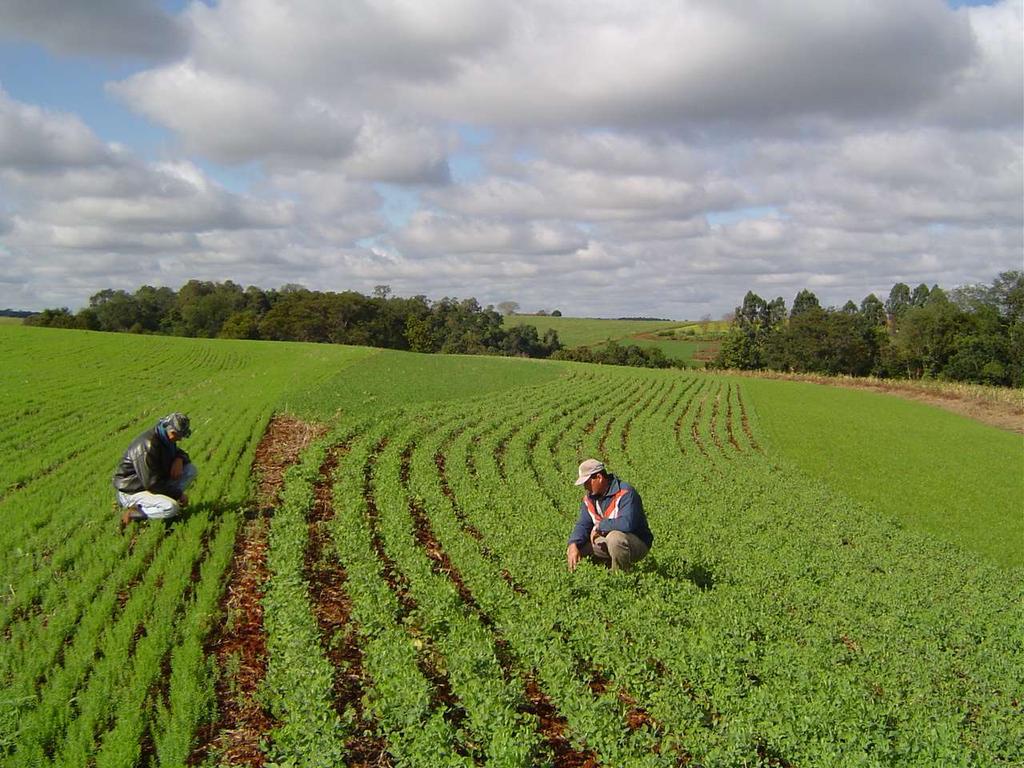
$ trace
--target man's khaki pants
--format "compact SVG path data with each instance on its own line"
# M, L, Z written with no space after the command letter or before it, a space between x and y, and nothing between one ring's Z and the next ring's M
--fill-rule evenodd
M604 536L598 536L595 540L595 546L592 547L589 541L579 548L581 555L590 558L614 571L628 571L649 552L649 547L635 534L618 531L612 531Z

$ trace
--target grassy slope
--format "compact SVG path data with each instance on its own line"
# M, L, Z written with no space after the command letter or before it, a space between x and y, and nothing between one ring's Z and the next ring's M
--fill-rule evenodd
M769 439L771 448L812 475L908 527L920 530L1008 565L1024 566L1024 438L936 408L881 394L802 383L744 379L744 387L751 393L763 434Z
M623 345L634 344L643 348L658 347L670 358L692 361L696 351L711 346L706 342L695 341L685 336L673 337L639 338L639 334L653 334L659 331L670 329L681 332L688 328L700 333L702 325L691 322L618 320L559 317L541 317L529 315L514 315L503 318L506 327L523 323L535 326L542 335L548 328L555 328L563 344L568 347L581 346L599 346L611 339ZM708 324L709 332L721 332L728 324L716 321ZM694 366L703 367L703 362L693 361Z
M586 318L550 317L527 315L511 315L504 318L505 327L526 324L536 326L542 335L549 327L556 330L562 343L568 347L599 344L611 339L620 340L637 333L658 331L663 329L680 327L686 323L670 321L615 320Z

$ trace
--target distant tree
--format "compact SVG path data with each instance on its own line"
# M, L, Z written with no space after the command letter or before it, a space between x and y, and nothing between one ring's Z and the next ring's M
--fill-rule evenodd
M758 369L764 367L769 350L775 350L774 337L781 331L785 316L785 302L779 297L769 303L751 290L744 297L743 304L734 310L732 323L715 362L720 367L744 369Z
M163 319L176 303L176 293L168 287L156 287L144 285L135 292L134 297L137 307L138 317L137 321L145 333L157 333L161 330Z
M796 295L790 314L790 319L795 318L813 309L821 309L820 303L815 294L807 289L803 289Z
M911 305L912 305L910 288L904 283L895 283L890 291L885 307L888 318L891 325L897 323Z
M536 326L525 324L519 324L506 330L501 347L503 352L507 355L525 357L540 357L541 341Z
M90 297L89 307L93 310L96 323L99 330L111 332L142 332L140 308L135 298L124 290L104 289Z
M228 317L245 306L246 298L240 286L229 280L222 283L194 280L190 280L178 290L176 306L182 325L181 331L183 335L210 338L217 336Z
M497 306L498 311L503 315L509 315L516 314L519 310L520 306L518 302L507 300L498 303Z
M255 311L250 308L234 312L223 324L218 334L220 338L239 339L259 339L259 319Z
M843 306L840 310L840 312L846 315L857 315L859 311L857 306L852 300L848 300Z
M993 283L991 293L1002 316L1011 324L1024 321L1024 272L1016 270L1000 273Z
M873 292L862 300L860 307L860 313L866 327L880 327L885 325L886 319L885 306L877 297Z
M912 378L930 377L934 378L939 376L954 353L956 337L962 330L964 315L941 291L930 291L929 299L924 306L908 308L900 321L893 338L893 343L906 368L907 375Z
M774 329L779 329L784 325L787 315L786 305L784 300L781 296L777 297L767 304L767 313L766 322L768 326Z
M58 309L45 309L41 312L27 316L22 321L24 325L72 329L79 327L77 319L66 306Z
M551 312L551 316L554 317L562 317L562 313L560 310L556 309Z
M384 284L379 284L373 287L373 298L386 299L391 295L392 291L390 285Z
M930 291L928 287L925 283L921 283L914 288L911 294L910 302L912 306L918 307L922 307L927 303Z

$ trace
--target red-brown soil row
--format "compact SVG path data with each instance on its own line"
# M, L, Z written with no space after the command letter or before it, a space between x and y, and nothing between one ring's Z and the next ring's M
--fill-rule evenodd
M749 419L747 413L739 387L737 387L737 401L740 407L741 423L743 430L750 442L752 448L756 451L762 451L754 436L749 423Z
M215 754L221 766L263 766L266 760L260 743L274 726L274 721L257 699L256 694L266 673L267 658L262 599L269 572L266 565L269 519L278 503L285 470L297 461L303 449L322 432L322 428L288 416L278 415L271 420L255 454L253 470L258 479L257 508L252 517L244 523L237 537L220 609L223 620L206 644L206 652L213 655L221 672L216 683L218 719L200 731L189 764L197 765Z
M359 644L357 631L351 620L351 600L344 587L348 577L331 549L331 540L325 526L334 516L332 480L339 459L347 450L346 444L332 448L319 470L319 475L314 487L314 503L309 518L309 536L303 573L309 588L311 606L323 639L324 652L334 668L333 697L336 712L344 718L348 706L355 711L360 727L346 745L348 752L346 764L350 768L385 768L392 763L383 739L373 735L377 730L375 723L366 714L363 707L365 684L362 649Z

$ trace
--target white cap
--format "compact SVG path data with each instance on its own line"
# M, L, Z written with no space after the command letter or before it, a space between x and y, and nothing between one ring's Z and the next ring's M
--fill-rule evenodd
M574 485L581 486L593 475L606 469L602 462L595 459L587 459L580 464L578 470L578 477Z

